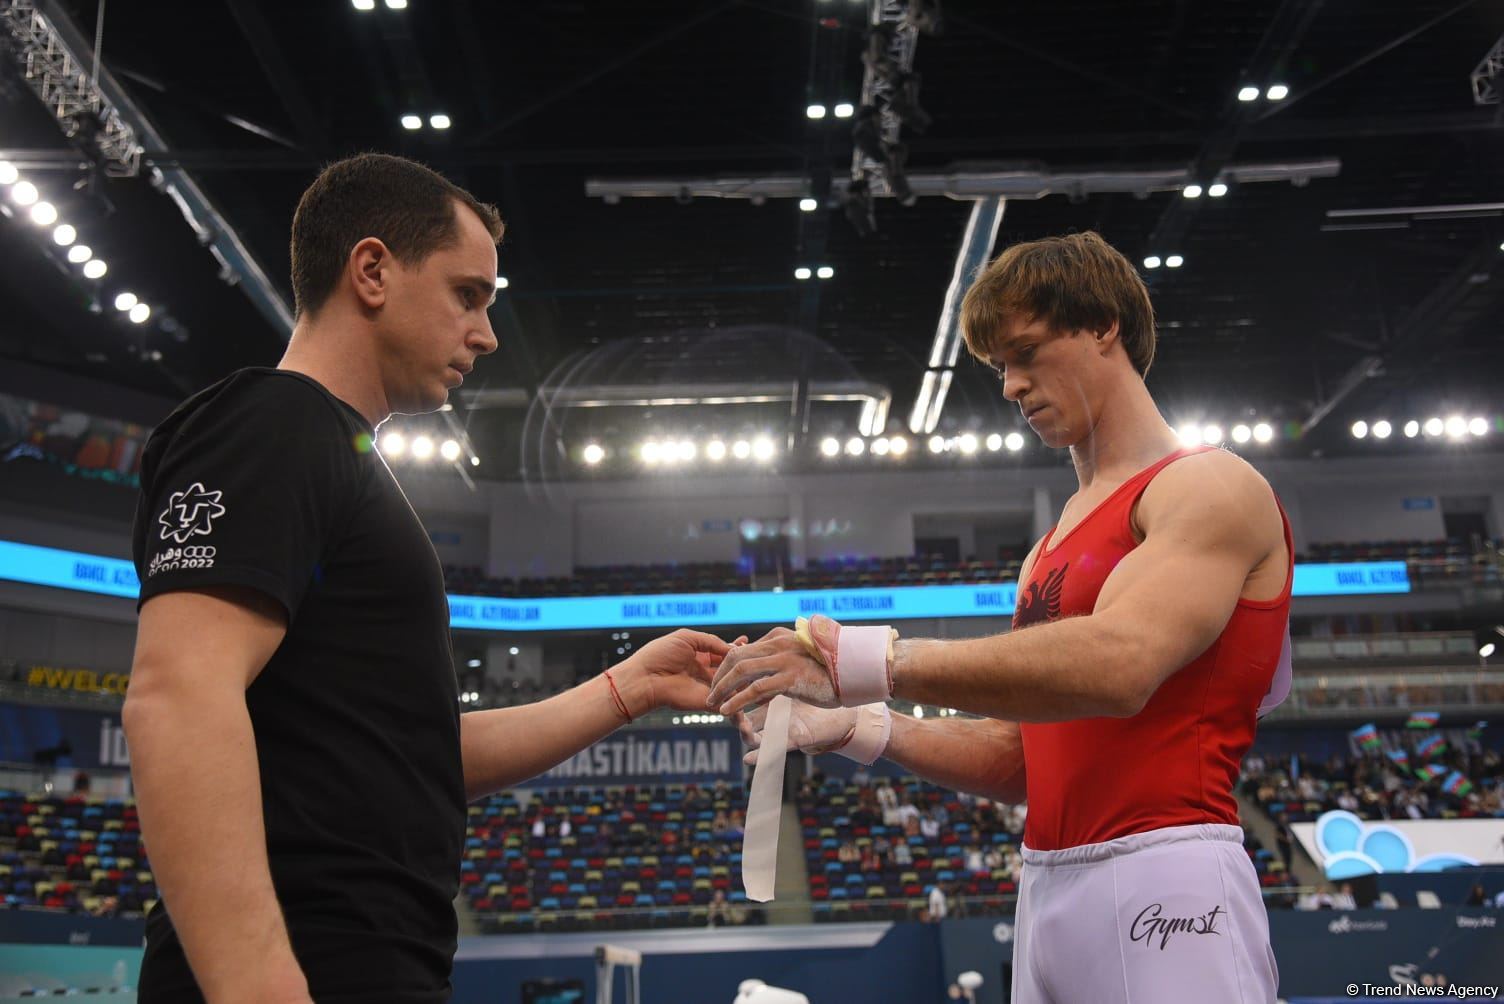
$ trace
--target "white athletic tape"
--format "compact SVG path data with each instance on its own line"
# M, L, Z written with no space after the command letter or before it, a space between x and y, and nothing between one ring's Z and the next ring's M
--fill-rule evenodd
M780 694L769 702L751 788L745 825L742 870L744 886L748 899L757 902L769 902L774 898L778 841L781 821L782 793L792 699Z
M888 706L884 703L872 703L857 709L857 716L851 740L842 748L837 751L843 756L865 765L870 765L883 755L891 737L892 719Z
M889 672L889 656L893 629L884 626L842 626L838 634L837 665L841 705L848 707L859 707L870 703L885 702L891 694Z

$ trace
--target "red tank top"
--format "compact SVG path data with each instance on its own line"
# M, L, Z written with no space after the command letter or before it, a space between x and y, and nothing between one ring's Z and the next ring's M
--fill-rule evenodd
M1050 850L1099 842L1169 826L1208 823L1239 823L1233 790L1242 757L1253 740L1260 701L1270 691L1287 629L1294 560L1290 526L1281 509L1291 569L1280 597L1270 601L1240 600L1222 634L1203 654L1165 680L1140 713L1130 718L1098 717L1055 723L1021 725L1027 783L1026 846ZM1055 541L1053 528L1043 540L1027 579L1020 584L1013 629L1092 613L1105 580L1121 559L1138 545L1131 526L1133 508L1152 479L1171 462L1211 448L1178 450L1126 481L1069 533Z

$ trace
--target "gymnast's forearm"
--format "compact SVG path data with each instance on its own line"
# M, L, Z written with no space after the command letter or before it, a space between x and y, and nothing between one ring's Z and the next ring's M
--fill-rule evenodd
M1023 749L1017 723L986 719L950 719L918 720L902 714L893 716L892 736L883 756L925 780L937 785L1008 803L1020 803L1025 799L1025 767Z
M243 696L168 684L133 686L123 711L144 842L149 849L153 872L194 976L208 1001L308 1001L307 982L294 955L270 875L255 739Z
M612 733L626 721L615 707L606 677L601 675L556 696L523 706L466 713L461 716L461 745L467 801L474 800L534 778ZM632 707L641 707L641 700L629 689L635 684L631 677L613 670L613 678Z
M899 640L894 646L893 697L921 704L933 704L1009 721L1049 722L1101 716L1126 717L1137 713L1146 697L1136 666L1134 632L1118 629L1113 619L1095 615L1068 619L995 636L958 640Z

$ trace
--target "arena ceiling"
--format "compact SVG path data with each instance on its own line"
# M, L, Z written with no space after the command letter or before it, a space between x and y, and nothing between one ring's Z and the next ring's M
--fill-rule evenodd
M647 0L637 3L410 0L405 9L356 10L350 0L263 4L212 2L106 8L101 63L160 131L138 178L93 176L8 59L0 86L3 155L25 171L111 267L97 283L55 266L23 219L0 220L1 356L176 399L240 366L275 364L285 336L240 286L229 286L172 201L149 184L150 167L187 171L289 303L287 233L296 199L322 162L353 151L384 150L421 158L500 207L509 225L499 262L509 282L492 313L503 347L478 365L457 408L490 475L505 477L559 440L634 441L644 435L791 431L791 403L542 409L560 387L653 388L645 399L701 397L810 382L881 387L891 394L890 431L907 428L970 209L958 199L876 200L876 233L860 236L837 204L802 213L793 199L626 198L615 204L586 195L586 181L621 179L844 177L852 164L851 120L807 118L806 105L858 100L865 5L844 0ZM1347 435L1353 419L1504 412L1497 381L1504 370L1504 121L1498 104L1477 105L1468 76L1504 32L1504 6L1482 0L1165 0L1128 4L1100 0L946 1L942 35L921 35L914 63L929 130L904 132L910 174L996 169L1117 172L1190 168L1208 183L1229 165L1338 160L1335 177L1237 184L1218 200L1166 191L1008 199L995 247L1048 234L1095 228L1132 258L1182 254L1182 267L1148 270L1162 345L1150 384L1173 419L1315 424L1304 437L1271 447L1294 455L1370 449ZM1021 425L990 373L962 356L938 429L1006 432ZM807 435L855 433L856 407L816 401ZM99 11L93 0L42 3L92 43ZM151 320L134 326L109 301L126 288L154 306ZM449 129L404 129L402 115L449 115ZM1287 85L1284 100L1237 101L1238 89ZM831 279L796 280L798 265L830 266ZM1423 448L1396 435L1385 450Z

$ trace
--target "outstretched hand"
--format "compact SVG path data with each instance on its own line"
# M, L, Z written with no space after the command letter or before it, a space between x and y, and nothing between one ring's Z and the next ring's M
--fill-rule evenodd
M629 710L634 718L653 710L665 707L686 711L700 711L705 708L711 681L724 659L736 646L746 644L745 635L731 644L712 634L686 629L680 629L646 644L625 661L621 670L641 686L633 689ZM643 696L639 699L635 696L638 689Z
M727 717L764 704L777 694L785 694L811 705L824 708L840 707L840 703L831 674L825 663L812 655L794 631L779 626L754 643L738 647L724 657L713 680L706 705ZM833 634L840 626L824 616L811 620L810 628L818 648L834 648Z

